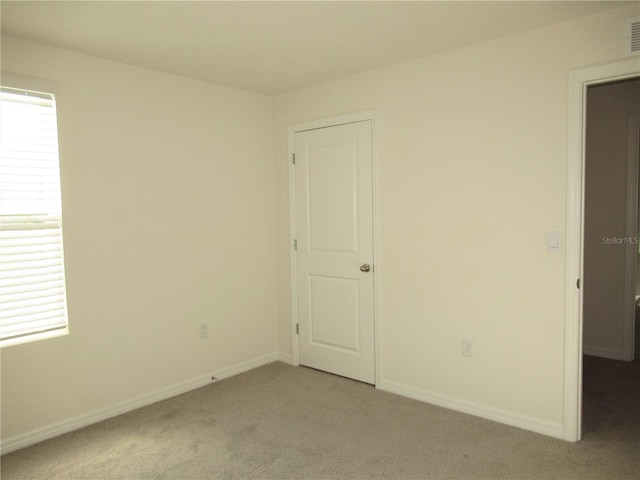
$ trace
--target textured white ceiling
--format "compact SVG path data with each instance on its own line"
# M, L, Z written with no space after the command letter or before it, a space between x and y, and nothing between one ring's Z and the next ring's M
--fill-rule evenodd
M109 59L261 93L276 94L472 43L636 3L607 1L372 1L305 1L301 2L187 1L3 1L1 7L3 33Z

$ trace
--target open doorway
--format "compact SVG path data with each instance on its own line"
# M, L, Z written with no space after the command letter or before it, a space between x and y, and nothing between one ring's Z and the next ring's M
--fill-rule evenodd
M636 78L640 78L640 64L636 57L618 62L570 71L569 79L568 144L567 185L566 264L565 295L564 413L563 418L563 438L569 441L579 441L582 437L583 390L583 301L584 285L583 270L584 198L585 143L586 103L587 89L592 86Z
M585 145L584 175L583 280L583 399L582 429L584 435L614 434L621 436L634 435L637 429L640 407L640 360L640 349L635 345L636 293L640 286L636 285L638 248L638 123L640 119L640 78L636 77L591 85L586 88Z
M640 78L633 78L589 86L586 97L586 128L585 153L583 269L584 275L583 320L583 353L591 356L630 361L634 358L634 344L633 339L635 304L636 259L638 250L637 199L638 179L637 128L629 128L640 116Z

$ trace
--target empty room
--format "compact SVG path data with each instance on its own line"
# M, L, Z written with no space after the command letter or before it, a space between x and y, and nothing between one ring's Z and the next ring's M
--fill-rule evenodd
M640 350L636 315L638 236L640 5L637 1L337 1L281 2L147 1L1 1L0 338L2 479L421 478L637 478L640 467Z

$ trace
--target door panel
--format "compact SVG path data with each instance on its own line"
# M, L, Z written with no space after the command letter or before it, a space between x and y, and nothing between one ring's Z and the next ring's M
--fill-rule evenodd
M356 145L352 143L340 145L309 147L306 153L306 157L308 161L308 189L309 207L308 226L310 238L310 250L317 250L355 252L357 248L357 215L356 204L357 200L354 190L357 178L357 156Z
M364 121L295 133L294 143L296 159L295 171L297 243L298 247L296 255L298 290L299 355L301 364L370 383L375 382L374 335L374 292L373 271L365 272L360 270L361 265L373 263L373 194L371 121Z
M311 344L320 347L325 346L352 352L359 353L360 345L359 332L360 328L359 315L359 287L357 279L351 279L314 275L310 275L309 296L310 301L309 330L309 340Z

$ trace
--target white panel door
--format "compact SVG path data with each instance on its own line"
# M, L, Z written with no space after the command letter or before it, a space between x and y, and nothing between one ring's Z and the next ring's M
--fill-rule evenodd
M375 383L374 333L373 227L372 128L370 120L295 133L294 139L295 161L295 199L297 248L296 252L299 332L298 343L300 364L369 383Z

